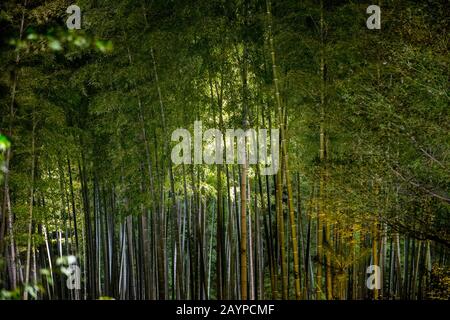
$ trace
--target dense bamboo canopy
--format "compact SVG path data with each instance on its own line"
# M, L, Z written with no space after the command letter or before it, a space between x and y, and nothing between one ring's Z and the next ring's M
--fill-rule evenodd
M306 299L450 299L450 143L448 3L444 0L412 1L389 0L373 2L381 7L381 30L366 27L368 2L337 0L114 0L79 0L81 29L67 29L67 9L72 3L67 0L1 0L0 13L0 299ZM200 121L203 133L212 128L215 141L226 140L227 129L246 131L260 149L267 141L279 146L268 165L277 165L277 171L267 174L267 164L252 162L252 152L236 154L242 161L206 163L214 142L195 139ZM174 139L174 131L189 136L193 156L182 162L173 161L174 148L181 140ZM194 155L198 147L204 156Z

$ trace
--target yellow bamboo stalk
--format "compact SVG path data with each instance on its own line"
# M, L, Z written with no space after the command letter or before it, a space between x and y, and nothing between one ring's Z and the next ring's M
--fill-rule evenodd
M294 211L292 186L290 181L288 161L288 154L287 149L285 128L284 124L283 109L280 95L274 45L274 41L272 31L272 23L271 4L270 0L266 0L267 10L269 34L269 42L271 54L276 100L278 111L280 129L282 158L282 162L285 175L288 197L288 206L291 230L291 236L294 265L294 280L296 299L300 299L301 297L299 260L298 255L298 251L297 230ZM283 284L283 298L287 296L287 286L285 282L287 279L287 270L283 273L283 266L285 262L283 258L284 243L284 230L283 221L282 202L278 200L279 206L280 228L283 232L280 236L282 237L281 241L282 249L282 262ZM277 176L278 191L281 199L282 188L281 183L282 178L280 173ZM288 269L285 265L284 269Z

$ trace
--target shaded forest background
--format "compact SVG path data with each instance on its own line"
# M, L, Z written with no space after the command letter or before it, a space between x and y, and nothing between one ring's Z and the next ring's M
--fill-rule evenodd
M0 197L0 299L448 299L450 295L450 136L448 46L449 3L444 0L408 1L380 1L382 30L368 30L366 8L372 4L364 1L256 0L163 0L78 0L82 15L82 29L69 31L66 27L68 0L2 0L0 4L0 148L2 167ZM170 159L172 131L180 127L192 131L195 120L202 120L205 128L279 128L281 132L281 168L275 176L262 176L258 164L174 165ZM68 289L65 273L74 255L81 272L80 289ZM380 289L368 290L366 268L376 264L381 270Z

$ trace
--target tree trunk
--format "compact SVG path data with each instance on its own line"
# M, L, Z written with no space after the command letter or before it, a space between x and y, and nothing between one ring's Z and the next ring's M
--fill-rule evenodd
M35 138L36 124L37 126L36 119L35 110L33 109L32 119L33 117L32 126L32 131L31 154L31 175L29 207L28 226L28 231L27 252L26 259L25 282L25 286L29 286L29 279L30 271L32 238L33 222L34 195L35 168L36 159L35 148ZM28 290L24 290L24 300L28 300Z

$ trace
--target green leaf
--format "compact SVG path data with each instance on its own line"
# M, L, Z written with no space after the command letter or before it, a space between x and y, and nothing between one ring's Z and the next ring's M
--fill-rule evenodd
M38 39L38 35L34 33L30 33L27 37L28 40L34 40Z
M3 135L0 134L0 151L4 151L8 149L9 147L10 149L11 144L7 137Z
M97 40L95 44L98 49L103 53L107 53L112 51L113 49L113 45L111 41L109 41Z
M87 47L89 43L88 43L87 39L81 36L79 36L75 38L74 42L73 42L75 46L83 48Z
M57 51L61 51L62 49L62 47L60 41L56 40L50 40L49 42L49 46L52 50Z

